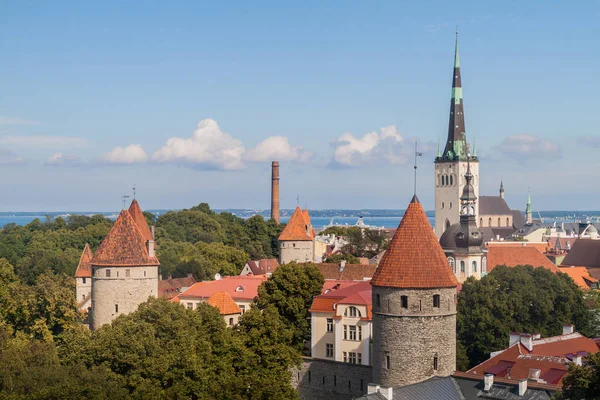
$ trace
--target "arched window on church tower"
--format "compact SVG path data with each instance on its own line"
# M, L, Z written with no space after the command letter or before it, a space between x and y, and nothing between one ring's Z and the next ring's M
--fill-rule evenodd
M483 218L480 218L480 221L479 224L481 228L483 225Z
M476 272L475 273L477 272L477 263L476 261L472 261L472 272Z
M486 273L487 271L487 258L485 257L482 258L481 267L481 273Z
M499 216L498 221L498 227L502 226L501 225L501 219Z
M488 226L491 227L492 225L492 218L490 217L488 221Z
M464 273L465 271L465 261L460 261L461 271L462 272Z
M453 257L448 257L448 261L451 268L454 273L456 273L455 266L455 261Z
M506 219L506 226L509 227L510 225L510 220L508 216Z
M450 184L452 187L453 183L453 175L450 175Z

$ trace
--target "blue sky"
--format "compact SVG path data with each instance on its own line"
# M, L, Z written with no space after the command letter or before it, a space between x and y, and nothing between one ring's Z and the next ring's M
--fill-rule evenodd
M412 195L412 140L418 138L424 151L419 170L419 195L426 208L433 208L433 160L437 141L446 139L456 24L459 28L467 138L475 141L481 161L481 194L495 194L502 176L508 202L514 208L524 208L529 187L535 209L598 209L600 153L599 79L600 1L570 3L541 1L469 2L426 1L412 2L307 1L303 2L143 2L24 2L0 3L0 211L115 210L135 183L143 208L183 208L205 201L216 207L269 208L270 159L280 159L282 207L295 207L297 198L311 208L404 208Z

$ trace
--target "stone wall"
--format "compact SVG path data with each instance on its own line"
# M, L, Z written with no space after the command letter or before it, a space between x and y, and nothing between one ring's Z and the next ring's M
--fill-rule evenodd
M301 400L350 400L361 396L367 394L368 385L372 380L372 369L370 366L358 365L326 360L314 359L307 357L303 357L302 364L299 369L295 368L292 371L292 384L297 390Z
M76 301L81 311L87 311L90 306L91 308L91 277L84 277L86 278L76 277Z
M314 262L314 250L313 241L307 241L280 241L280 264L288 263L293 261L300 262Z
M456 357L456 288L413 290L405 290L373 286L373 381L384 386L399 386L418 382L433 376L448 376L455 369ZM434 307L433 297L440 294L440 307ZM409 306L403 309L401 296L407 296Z

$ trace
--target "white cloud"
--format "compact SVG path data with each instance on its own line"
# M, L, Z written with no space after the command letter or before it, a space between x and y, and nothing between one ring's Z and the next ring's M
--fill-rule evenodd
M526 134L515 134L507 137L499 144L494 147L494 150L508 157L516 159L520 161L525 161L528 159L541 158L560 157L561 153L559 145L550 140L540 138L534 135Z
M10 150L4 148L0 148L0 165L18 164L24 162L24 160L19 156Z
M291 146L287 137L281 136L272 136L259 143L254 147L247 150L245 157L246 160L252 162L265 162L275 160L293 162L302 162L306 161L310 158L311 154L310 152L304 150L302 146Z
M600 136L580 136L578 139L578 143L586 145L595 148L600 148Z
M5 145L9 145L15 147L35 147L56 149L63 148L79 148L87 146L88 142L87 139L78 137L54 136L15 136L7 135L0 138L0 144Z
M345 133L331 142L334 149L332 164L334 165L351 167L358 166L384 163L389 164L403 164L407 162L409 153L407 153L404 143L404 139L398 132L396 126L392 125L387 127L381 128L379 133L374 131L370 132L359 138L355 137L349 133Z
M244 168L243 159L245 149L241 141L222 131L215 120L209 118L199 122L196 129L190 138L185 138L173 137L168 139L163 147L156 151L152 157L152 161L160 163L168 163L183 164L200 168L226 170L235 170Z
M19 117L0 116L0 125L37 125L40 123L37 121L26 120Z
M128 146L124 147L119 146L107 153L106 153L101 157L100 162L105 164L124 165L128 165L138 163L142 163L148 160L148 156L140 144L133 144Z
M74 155L71 155L59 153L55 153L47 160L45 164L49 166L79 166L83 165L82 160L78 157Z

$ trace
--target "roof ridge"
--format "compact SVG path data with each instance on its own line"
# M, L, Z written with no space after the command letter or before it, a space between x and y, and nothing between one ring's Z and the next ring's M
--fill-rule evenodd
M82 252L80 258L77 268L76 267L75 277L92 277L91 264L93 254L88 243L86 243Z

